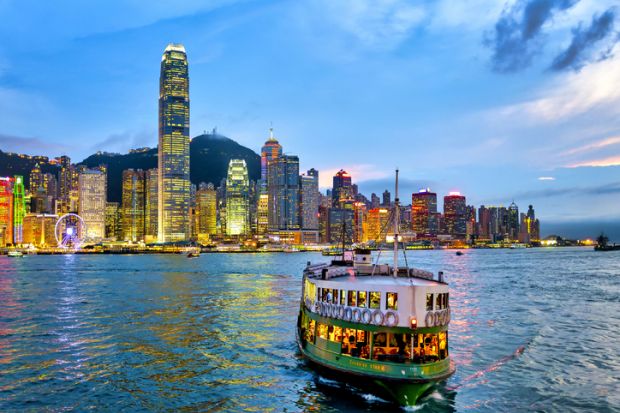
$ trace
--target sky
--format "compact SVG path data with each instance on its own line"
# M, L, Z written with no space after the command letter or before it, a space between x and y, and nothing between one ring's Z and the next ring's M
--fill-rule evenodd
M620 5L611 0L465 0L403 1L399 0L231 1L70 1L0 0L0 150L52 156L66 154L79 161L98 150L126 153L132 147L156 146L160 58L168 42L185 44L190 70L191 136L213 129L259 152L271 125L286 153L299 155L302 169L318 168L322 187L329 187L333 173L342 168L350 172L363 193L393 191L394 168L400 168L401 196L407 204L412 192L427 186L442 196L451 191L462 191L470 205L507 205L514 200L523 211L531 203L544 224L596 222L598 226L620 222Z

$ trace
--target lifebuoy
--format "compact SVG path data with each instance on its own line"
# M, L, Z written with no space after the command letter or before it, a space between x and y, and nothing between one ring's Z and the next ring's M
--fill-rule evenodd
M361 312L358 308L354 308L352 312L352 321L355 322L359 323L361 320Z
M373 324L378 325L383 325L385 320L384 314L379 310L378 309L372 312L372 320Z
M451 311L448 307L447 311L446 324L449 324L451 320Z
M372 314L370 310L368 309L363 309L362 312L361 317L362 315L362 321L367 324L370 324L372 320Z
M434 325L434 316L433 312L427 312L425 319L425 323L426 327L433 327Z
M393 327L397 325L398 323L398 314L395 312L390 310L385 313L385 316L384 321L386 326L389 327ZM390 321L390 317L391 319L393 321Z
M326 316L327 314L327 304L323 302L322 304L321 302L321 316Z
M352 317L352 310L350 307L346 307L344 310L344 315L343 319L348 322L351 321Z
M338 317L339 319L343 319L344 318L345 308L341 306L339 306L338 309Z
M322 303L319 302L315 302L314 307L314 312L316 313L320 313L321 308L320 304Z
M434 317L434 324L435 326L439 326L440 324L439 316L439 312L437 312L439 311L435 312Z

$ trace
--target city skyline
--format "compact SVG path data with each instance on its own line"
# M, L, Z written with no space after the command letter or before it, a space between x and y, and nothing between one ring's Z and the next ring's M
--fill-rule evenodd
M63 31L33 24L49 10L39 7L28 15L8 2L0 7L0 13L8 23L1 31L19 28L20 38L0 51L0 94L18 105L1 105L4 126L0 133L0 150L55 156L65 153L78 160L97 150L125 152L132 147L156 145L157 62L165 45L174 40L185 44L192 69L192 106L190 138L217 125L224 133L258 153L272 120L287 153L300 155L299 171L314 168L320 171L322 189L340 168L349 171L364 194L392 189L392 169L401 167L403 193L429 186L440 195L460 189L472 204L536 204L537 214L546 221L618 220L620 139L617 113L620 97L609 85L618 81L617 11L610 2L575 1L570 7L551 1L542 21L528 37L518 30L532 21L526 11L534 2L475 2L468 14L458 6L442 2L412 6L399 1L380 3L373 9L362 1L355 6L339 3L228 3L204 9L187 4L170 16L168 8L134 6L135 21L113 19L103 8L99 27L67 24ZM598 39L579 43L578 33L601 28ZM41 30L50 29L50 36L36 45L33 39ZM69 23L82 17L77 11L58 19ZM35 73L34 67L48 70L46 80ZM521 61L510 52L525 47ZM79 74L66 68L71 64L81 67ZM276 46L269 43L272 36L280 40ZM74 82L57 82L75 75ZM481 16L469 24L468 16ZM576 57L567 61L570 49Z

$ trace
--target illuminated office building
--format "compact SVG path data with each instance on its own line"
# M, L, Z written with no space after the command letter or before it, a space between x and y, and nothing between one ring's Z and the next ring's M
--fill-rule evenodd
M120 240L122 237L122 223L121 210L120 206L118 202L107 202L105 210L105 237L111 239L116 240Z
M364 237L364 241L369 242L373 241L376 243L381 243L385 241L388 232L392 228L388 228L390 217L390 211L386 208L373 208L368 211L368 216L367 232Z
M59 213L76 212L78 205L78 172L76 167L71 164L71 159L67 156L61 156L59 159L60 167L58 191L58 208Z
M23 243L23 222L26 212L25 192L23 178L22 176L16 175L13 180L13 230L12 228L13 236L13 243L18 245Z
M382 206L386 208L389 208L391 205L391 193L387 190L385 190L382 195Z
M40 167L37 162L30 172L29 181L29 190L31 194L36 193L39 188L43 186L43 174Z
M55 226L58 219L58 216L54 214L28 214L24 217L23 230L23 244L31 244L37 247L54 246L56 245L55 232Z
M273 128L270 128L270 136L261 149L261 179L259 185L259 189L257 211L257 232L260 236L266 234L270 226L270 215L273 216L276 206L269 194L269 164L282 156L282 147L273 134Z
M308 175L304 175L300 176L300 210L301 225L302 229L318 230L319 228L318 214L319 200L320 192L319 194L318 172L313 170L308 171ZM312 176L310 175L311 171L314 171Z
M169 44L166 48L161 61L159 106L158 178L158 242L175 242L187 240L190 235L189 214L190 198L189 111L189 87L188 64L185 49L181 44Z
M520 228L519 212L518 207L513 201L509 207L508 206L507 227L508 237L512 240L517 240Z
M145 230L146 195L145 184L145 172L140 169L137 170L129 169L122 172L122 226L123 240L134 242L144 240Z
M354 210L347 208L333 208L329 210L329 235L330 237L329 242L333 244L340 244L351 245L354 241Z
M353 198L352 181L351 175L342 169L336 173L333 178L332 197L332 205L337 208L341 203L345 201Z
M105 238L105 211L106 205L107 175L105 167L101 167L93 169L81 168L78 173L78 213L84 221L86 228L86 238L93 240L100 240Z
M0 246L5 246L13 243L12 232L13 225L12 222L12 213L13 207L11 178L7 177L0 177Z
M156 242L158 234L158 169L156 168L145 171L145 242Z
M412 194L411 217L411 228L416 234L417 238L434 238L437 234L437 194L426 188Z
M270 231L277 230L293 230L300 229L299 208L299 157L292 155L284 155L269 162L268 167L268 188L270 209L269 222L269 227Z
M209 241L213 236L217 234L217 193L212 183L207 184L201 183L196 194L196 206L198 218L198 240L202 242Z
M249 231L249 182L247 166L245 160L241 159L230 159L226 182L226 235L232 236L247 235Z
M446 234L450 235L454 238L461 239L465 239L467 231L466 197L457 192L451 192L446 196L444 198L444 222Z

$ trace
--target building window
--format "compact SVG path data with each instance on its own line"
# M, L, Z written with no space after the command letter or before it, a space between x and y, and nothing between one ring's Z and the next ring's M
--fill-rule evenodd
M396 310L398 310L398 294L396 293L388 292L387 295L387 309Z
M432 311L433 309L433 294L431 293L427 293L426 296L426 311Z
M380 309L381 307L380 302L381 304L381 293L379 292L370 292L370 299L369 308L374 309Z
M356 292L354 291L348 291L348 306L352 307L356 306L357 301L356 300Z
M359 291L358 294L358 307L366 307L367 305L367 292L363 291Z

